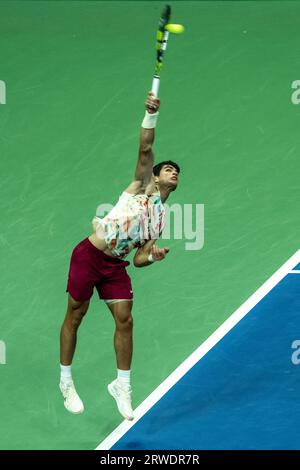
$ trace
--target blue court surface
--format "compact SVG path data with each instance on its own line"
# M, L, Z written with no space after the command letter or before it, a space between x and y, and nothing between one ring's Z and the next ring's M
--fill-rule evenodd
M212 347L146 412L132 424L125 423L120 429L120 439L117 432L101 448L120 450L133 450L186 449L190 450L215 449L300 449L300 366L292 362L293 342L300 339L300 274L292 271L300 268L294 257L281 268L279 276L275 274L268 286L266 293L262 292L257 303L245 313L243 317ZM128 426L128 430L124 433L124 426ZM114 444L108 448L109 442Z

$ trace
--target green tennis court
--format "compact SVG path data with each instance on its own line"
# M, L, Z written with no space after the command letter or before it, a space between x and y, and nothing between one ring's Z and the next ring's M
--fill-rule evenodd
M66 285L70 256L75 245L91 233L91 220L100 204L114 203L132 179L137 157L139 131L144 112L144 100L150 88L155 59L154 50L157 20L165 3L160 1L1 1L0 6L0 80L6 84L6 104L0 104L0 201L2 222L0 231L2 304L0 318L0 339L6 344L6 364L0 364L0 399L1 403L0 448L5 449L94 449L122 420L105 388L116 374L113 341L114 325L107 307L94 295L89 312L80 330L73 372L77 388L85 404L85 413L75 417L65 410L59 388L59 332L66 308ZM133 403L135 408L203 342L280 266L299 249L299 130L300 106L293 102L293 82L300 80L298 47L300 2L290 1L172 1L174 22L185 24L185 34L170 37L162 74L160 93L161 105L154 150L156 162L172 158L181 165L180 185L168 204L204 204L204 244L201 250L186 249L187 238L171 238L158 244L170 246L170 253L163 263L139 270L132 265L127 269L132 278L135 298L133 313L134 318Z

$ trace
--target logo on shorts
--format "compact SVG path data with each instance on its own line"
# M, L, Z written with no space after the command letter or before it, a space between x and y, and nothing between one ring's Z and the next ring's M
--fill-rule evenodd
M131 293L134 291L130 290L130 294Z

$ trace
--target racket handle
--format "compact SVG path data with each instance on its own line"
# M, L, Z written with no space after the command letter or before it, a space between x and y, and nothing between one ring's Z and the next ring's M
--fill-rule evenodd
M158 41L160 42L157 44L161 43L161 48L159 52L158 51L157 62L157 67L159 71L162 65L163 54L167 47L168 42L169 32L165 30L163 34L162 41ZM154 75L152 84L152 88L151 90L155 95L157 98L160 82L160 77L157 73L160 73L156 71L156 74ZM159 68L158 66L159 63Z
M160 77L158 75L154 75L152 83L152 86L151 90L155 95L157 98L159 89L160 81Z

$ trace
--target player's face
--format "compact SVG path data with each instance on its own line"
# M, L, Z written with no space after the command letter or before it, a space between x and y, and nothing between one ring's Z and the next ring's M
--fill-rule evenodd
M166 185L165 184L173 186L174 190L177 188L179 175L175 167L174 167L170 165L164 165L161 170L160 172L159 179L159 183L162 184Z

